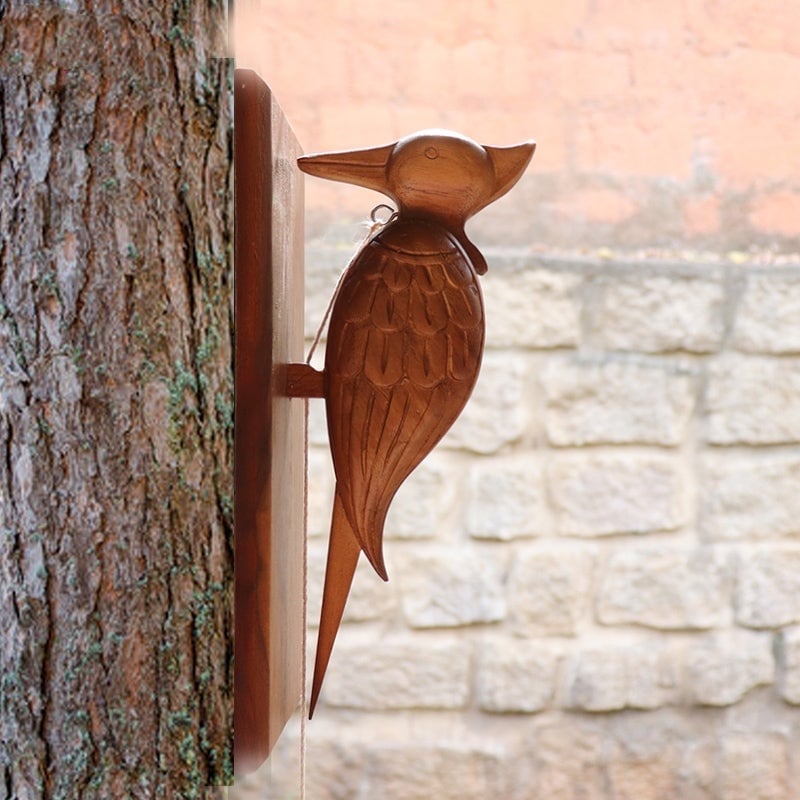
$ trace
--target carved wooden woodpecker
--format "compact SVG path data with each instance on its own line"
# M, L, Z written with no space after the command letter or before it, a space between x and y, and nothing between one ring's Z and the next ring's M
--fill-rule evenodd
M297 160L301 169L308 174L374 189L394 199L399 211L357 254L343 277L331 311L323 381L330 443L336 479L336 488L309 717L314 710L361 550L384 581L387 577L382 549L384 523L390 502L401 484L449 429L465 405L477 380L484 344L484 309L477 276L486 272L486 261L463 231L467 219L504 194L519 180L534 152L535 142L505 148L485 147L459 134L436 129L414 134L388 146L364 150L304 156Z

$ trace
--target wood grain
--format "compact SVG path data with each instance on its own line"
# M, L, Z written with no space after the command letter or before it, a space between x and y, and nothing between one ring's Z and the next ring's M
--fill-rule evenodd
M254 770L265 760L301 696L302 672L304 403L287 397L285 364L302 359L303 335L303 204L302 177L294 164L301 150L289 125L266 84L251 70L236 70L235 77L235 637L234 767L238 776Z

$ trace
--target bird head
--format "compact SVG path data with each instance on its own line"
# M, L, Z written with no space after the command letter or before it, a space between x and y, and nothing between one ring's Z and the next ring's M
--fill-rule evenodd
M509 147L493 147L483 146L469 138L454 132L435 129L415 133L389 145L362 150L337 152L303 156L298 159L300 169L310 175L353 184L376 190L390 197L397 203L400 216L428 218L442 223L453 231L461 231L466 220L508 191L519 180L534 152L535 145L532 141Z

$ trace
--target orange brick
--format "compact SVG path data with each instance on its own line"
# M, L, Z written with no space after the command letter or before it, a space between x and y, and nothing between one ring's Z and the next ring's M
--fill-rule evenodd
M347 91L342 97L356 102L363 100L379 103L386 103L407 92L409 85L403 73L404 69L402 62L392 56L381 43L370 38L365 38L359 41L347 42L341 53L347 64Z
M634 98L637 103L653 103L672 114L687 116L691 111L686 102L694 87L699 78L694 69L695 62L690 55L682 51L674 52L663 47L656 48L638 47L632 50L629 57L630 80L629 97Z
M317 26L326 24L330 11L326 3L316 25L305 25L302 7L308 0L300 0L296 9L291 13L281 4L267 15L257 4L240 4L234 16L234 45L237 67L254 69L269 85L303 144L312 141L310 123L322 98L333 101L338 97L347 98L350 94L346 60L343 49L346 45L339 37L332 37ZM310 52L315 53L313 62L307 57Z
M710 2L693 1L689 6L691 10L688 20L690 32L697 46L704 52L729 52L735 47L744 45L754 48L779 50L800 53L800 19L797 7L793 0L729 0Z
M300 106L299 108L287 107L281 104L293 131L302 149L308 153L319 148L314 144L320 141L320 127L317 110L309 106Z
M632 216L638 210L638 204L622 192L609 189L584 189L577 192L574 198L574 209L582 214L586 221L610 224L618 223Z
M454 79L451 48L426 36L407 56L407 61L403 73L407 81L404 91L414 104L422 105L427 104L434 107L444 105L444 98L448 98L452 95Z
M627 44L650 45L680 34L680 39L675 43L682 44L682 35L685 22L683 3L667 2L649 3L638 0L597 0L592 4L591 13L587 27L591 30L594 38L609 37L614 44L621 46Z
M748 218L753 227L768 234L776 234L786 237L800 237L800 192L784 190L760 194L753 204L752 209Z
M692 236L713 234L719 231L720 223L720 198L716 195L708 194L688 197L684 204L683 219L686 233Z
M395 140L405 132L396 130L391 109L388 103L353 103L324 105L319 109L320 127L319 141L305 144L317 151L343 149L351 149L381 145Z
M441 101L455 104L476 101L490 101L499 87L499 46L488 39L477 39L457 47L452 51L453 87L452 95Z
M685 178L690 176L693 144L693 132L690 122L683 116L671 115L667 109L654 108L639 113L635 111L586 115L577 123L575 136L578 167L584 171L608 173L619 175L662 176Z
M730 109L735 103L735 89L732 93L732 81L735 86L735 77L728 67L728 55L687 52L680 56L681 67L680 72L676 77L679 82L673 89L673 101L684 104L684 112L691 113L698 121L708 117L713 118L721 113L730 113Z
M484 32L483 15L483 3L477 3L469 8L459 7L457 11L449 0L406 0L398 3L354 2L352 11L339 21L353 38L367 33L380 43L388 55L393 51L407 54L423 39L435 40L451 47ZM310 0L309 17L314 18L320 0Z
M457 129L467 135L472 135L468 128L460 129L453 122L448 110L428 105L420 105L404 103L393 107L391 111L393 121L392 126L398 137L426 128L434 128Z
M568 46L576 44L585 29L590 5L589 0L561 0L557 2L544 3L516 2L504 4L504 8L515 8L515 13L508 14L503 11L499 24L506 34L508 40L524 41L532 45L553 44ZM542 51L533 50L538 54Z
M529 169L533 174L560 171L567 168L568 148L568 137L562 114L557 115L541 111L534 105L530 108L518 113L515 109L499 111L491 116L491 120L485 120L480 135L482 143L497 145L508 145L531 139L537 141L537 147ZM474 125L478 129L478 119Z
M566 104L576 109L589 102L608 100L616 102L622 97L630 97L630 78L628 58L625 54L598 54L582 51L556 51L550 55L545 66L540 67L549 76L550 90L559 93L564 99Z
M796 119L797 110L800 105L800 56L784 53L744 49L722 56L705 57L697 72L697 78L693 84L693 92L702 106L718 105L728 108L732 114L746 109L753 114L767 114L776 119Z
M319 217L332 221L338 221L350 219L367 219L371 210L380 203L388 201L381 194L361 187L336 183L317 178L305 178L305 206L309 220ZM353 227L354 238L360 234L360 229Z
M800 136L800 123L757 116L746 116L739 112L735 115L726 115L717 121L713 137L716 148L716 170L729 186L741 188L762 183L766 180L775 179L787 180L800 178L800 147L797 143Z
M546 54L534 52L528 45L515 42L502 47L499 52L499 59L495 97L502 98L505 106L517 111L532 103L541 103L543 97L547 96L544 92L548 85L543 78L541 64L550 61Z

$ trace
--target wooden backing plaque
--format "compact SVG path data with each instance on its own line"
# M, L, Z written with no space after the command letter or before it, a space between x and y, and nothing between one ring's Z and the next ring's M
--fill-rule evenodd
M235 70L234 105L235 223L235 501L235 565L234 766L237 776L253 771L266 759L301 696L302 669L304 401L286 397L286 364L303 360L303 178L295 164L301 150L286 119L266 84L252 70Z

